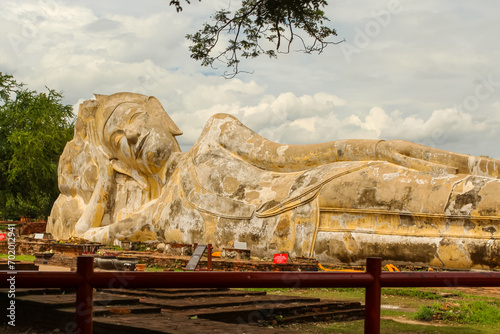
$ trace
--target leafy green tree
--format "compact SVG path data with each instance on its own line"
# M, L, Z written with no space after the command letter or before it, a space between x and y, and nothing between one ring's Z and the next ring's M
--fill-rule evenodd
M1 105L5 104L6 101L10 99L10 97L11 93L15 91L20 89L23 85L16 82L12 75L3 75L0 71L0 99Z
M67 141L71 140L73 133L73 115L71 106L62 104L62 94L50 89L45 94L24 88L23 84L17 83L11 75L5 75L0 72L0 217L7 218L17 218L21 216L36 218L44 218L49 215L53 203L59 194L57 182L57 168L59 158Z
M226 9L218 10L212 17L213 24L205 23L198 32L185 36L193 43L189 48L192 58L200 60L202 65L214 67L217 61L225 63L229 70L224 73L224 77L233 77L240 72L239 68L240 58L255 58L261 55L266 55L272 58L276 58L278 53L290 53L293 42L297 41L300 46L298 50L307 53L321 53L328 45L342 42L329 41L328 38L337 35L335 30L324 25L329 20L322 9L329 4L324 0L242 0L240 8L233 13ZM170 5L176 6L177 12L182 11L182 0L171 0ZM226 46L220 51L216 46L222 43L225 38L229 38ZM189 4L191 0L184 0Z

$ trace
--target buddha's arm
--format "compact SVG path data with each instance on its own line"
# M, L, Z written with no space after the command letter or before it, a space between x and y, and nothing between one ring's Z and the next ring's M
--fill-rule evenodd
M318 144L304 145L289 145L276 143L264 138L245 126L232 116L224 114L217 114L210 120L202 136L217 133L216 141L226 149L255 166L264 169L285 172L291 172L305 170L337 161L359 161L376 160L375 150L379 140L342 140Z
M219 127L217 140L219 144L239 157L260 168L271 170L286 172L305 170L318 166L338 161L367 161L371 160L386 161L399 165L417 170L434 174L453 174L460 173L496 177L500 176L500 161L492 159L475 157L451 152L401 140L394 140L388 141L367 139L363 140L349 139L309 145L289 145L276 143L264 138L245 126L232 116L224 114L217 114L211 120L211 126Z

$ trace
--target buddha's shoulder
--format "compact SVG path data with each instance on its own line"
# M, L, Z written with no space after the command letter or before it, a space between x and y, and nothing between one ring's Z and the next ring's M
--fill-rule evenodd
M214 115L207 121L203 130L199 137L193 146L193 150L191 150L191 154L195 153L197 154L206 153L215 154L215 151L226 150L232 150L228 145L232 147L232 143L244 141L250 137L254 133L240 122L235 116L229 114L219 113Z
M217 124L232 123L238 124L242 124L234 115L223 113L217 113L210 117L208 121L207 122L207 126L212 126Z
M231 133L235 131L239 133L241 129L246 128L235 116L229 114L219 113L210 117L206 123L201 135L203 137L210 137L216 139L221 135Z

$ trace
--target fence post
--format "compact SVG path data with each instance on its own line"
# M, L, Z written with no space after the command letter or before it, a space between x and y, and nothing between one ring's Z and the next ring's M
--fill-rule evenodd
M208 244L207 247L207 269L208 271L212 271L212 253L213 247L212 249L212 244Z
M77 259L77 273L83 278L83 282L77 287L76 302L76 324L78 329L80 329L79 333L86 334L92 334L93 330L93 288L89 283L89 277L93 274L94 262L93 257L83 256L79 256Z
M366 271L373 277L373 281L366 287L365 296L365 311L364 334L380 334L380 321L381 299L381 282L382 262L381 258L367 258L367 262Z

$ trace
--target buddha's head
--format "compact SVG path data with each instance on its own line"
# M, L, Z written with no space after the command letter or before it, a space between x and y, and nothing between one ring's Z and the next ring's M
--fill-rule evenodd
M156 174L162 169L173 152L180 152L180 148L175 136L183 134L170 118L156 98L134 93L117 93L109 96L96 95L97 107L95 114L96 131L100 141L104 146L111 159L116 159L128 168L132 168L147 176Z
M169 117L156 98L132 93L118 93L109 96L97 95L95 100L84 101L80 106L75 126L74 138L67 145L61 157L59 167L59 186L63 195L58 198L51 215L48 227L55 235L75 234L82 235L91 229L105 226L111 222L134 213L134 210L159 197L165 182L165 173L169 157L176 152L181 152L175 136L183 134ZM116 209L113 203L117 201L125 203L128 199L128 191L133 192L135 209ZM117 190L116 177L127 180L122 185L123 189ZM127 182L131 179L120 175L126 175L138 183ZM137 193L138 187L142 188L142 192Z

